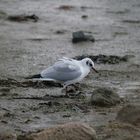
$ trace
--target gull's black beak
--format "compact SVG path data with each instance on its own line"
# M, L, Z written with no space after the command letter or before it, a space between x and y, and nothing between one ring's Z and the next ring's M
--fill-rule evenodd
M92 68L96 73L100 73L93 67Z

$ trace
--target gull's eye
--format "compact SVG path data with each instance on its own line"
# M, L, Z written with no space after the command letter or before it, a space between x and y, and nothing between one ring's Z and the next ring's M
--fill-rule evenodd
M86 61L86 64L91 67L93 66L91 62L90 61Z
M89 63L89 66L92 67L92 63Z

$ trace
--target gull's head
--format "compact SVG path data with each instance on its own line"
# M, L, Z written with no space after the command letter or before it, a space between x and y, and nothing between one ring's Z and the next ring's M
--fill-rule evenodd
M94 62L89 58L85 58L81 60L82 64L86 67L90 69L92 69L96 72L98 73L99 72L95 69L94 64Z

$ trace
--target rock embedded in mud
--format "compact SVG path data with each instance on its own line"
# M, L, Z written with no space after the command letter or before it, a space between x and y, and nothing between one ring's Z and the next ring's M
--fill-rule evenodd
M96 140L97 138L96 139L96 134L95 130L87 125L82 123L78 123L74 122L75 123L69 123L62 125L58 125L54 127L48 128L39 132L30 134L26 136L18 137L18 140Z
M116 119L117 120L124 123L129 123L138 127L140 127L140 105L127 105L123 107L118 113Z
M72 42L75 43L86 41L96 42L95 41L95 40L93 36L90 34L90 36L88 32L88 35L86 32L80 31L76 31L78 32L73 32L72 37Z
M34 14L32 15L11 15L6 18L10 21L17 22L25 22L30 21L37 22L39 19L39 17Z
M112 90L108 88L99 88L95 90L92 92L91 100L90 101L92 105L94 105L104 107L108 107L113 106L121 102L121 100L118 94L116 93Z

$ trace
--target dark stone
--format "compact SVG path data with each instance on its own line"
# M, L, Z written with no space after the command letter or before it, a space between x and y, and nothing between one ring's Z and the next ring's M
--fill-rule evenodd
M76 31L78 32L73 32L72 37L73 37L72 40L73 43L76 43L84 41L88 41L95 42L95 40L93 36L88 34L89 35L84 34L86 33L82 31Z
M65 30L58 30L54 33L59 34L63 34L67 31Z
M37 22L39 19L39 17L33 14L34 15L12 15L7 17L7 18L9 21L20 22L30 21Z
M82 15L81 18L86 19L89 17L86 15Z
M108 88L99 88L95 90L92 92L91 100L90 101L92 105L100 106L104 107L113 106L121 102L121 100L118 94L116 93L112 90Z
M138 126L140 127L140 105L127 105L123 107L118 113L116 119L117 120L121 122L129 123L133 125Z

